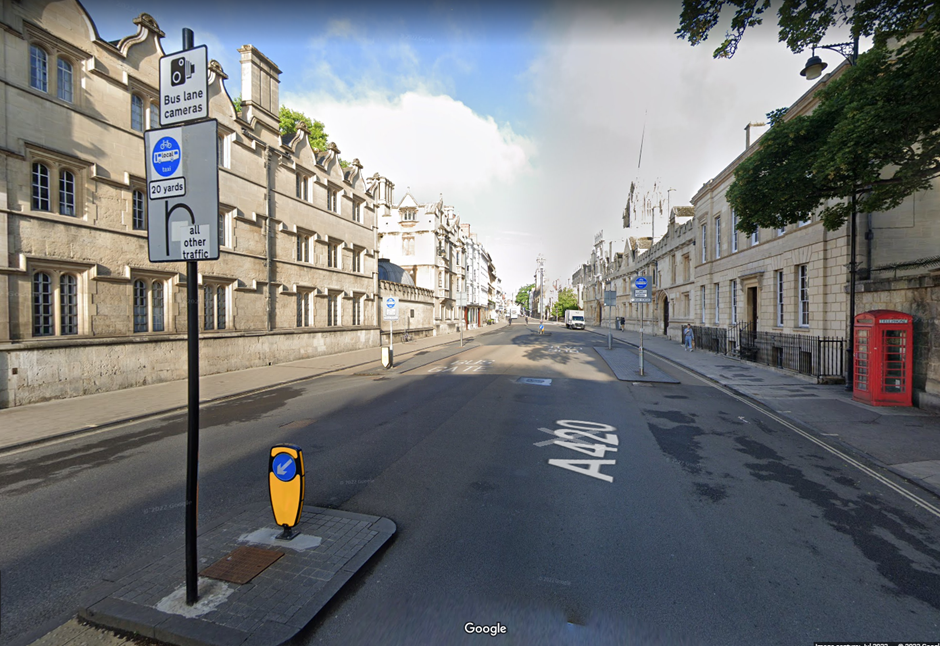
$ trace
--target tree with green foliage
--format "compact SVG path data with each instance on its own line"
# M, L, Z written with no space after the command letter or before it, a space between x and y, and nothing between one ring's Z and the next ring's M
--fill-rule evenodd
M282 105L279 111L279 125L281 135L293 135L296 131L296 123L301 122L305 124L308 134L308 140L312 148L324 150L328 147L328 134L324 131L325 125L320 121L311 119L301 112L293 110L287 107ZM349 163L339 157L339 163L342 168L347 168Z
M558 299L553 306L552 313L555 317L560 318L564 317L564 313L568 310L575 310L579 309L577 297L573 289L569 288L563 288L558 295Z
M875 47L859 56L855 64L817 93L819 103L810 114L787 118L778 110L767 115L772 126L761 139L759 149L739 164L726 198L738 216L738 229L748 234L760 227L776 228L807 219L818 210L827 230L839 229L852 213L852 197L856 197L858 212L878 212L894 208L914 192L931 188L931 180L940 176L940 93L938 89L940 46L937 16L926 11L930 3L868 0L839 18L827 7L805 7L803 2L786 2L779 12L780 36L794 52L817 43L838 18L860 36L875 35ZM679 34L694 44L705 39L724 1L685 0ZM733 56L745 28L757 24L767 2L745 0L733 3L738 9L725 42L715 53L716 58ZM888 38L909 36L916 26L923 29L915 36L890 46Z
M904 38L919 29L935 30L940 18L935 0L859 0L851 5L843 0L835 2L824 0L783 0L778 12L779 39L795 54L820 44L831 27L850 26L852 38L873 36L876 47L884 46L892 38ZM675 32L678 37L686 39L693 46L704 42L717 25L725 5L736 8L724 40L713 53L714 58L731 58L736 53L746 29L762 24L764 12L772 6L770 0L683 0L679 29Z
M308 140L311 147L325 150L328 145L328 134L324 131L325 125L317 120L313 120L303 113L291 109L286 106L282 105L279 111L279 125L281 135L293 135L296 131L296 125L299 121L305 125L308 133Z
M521 287L518 291L515 300L516 303L520 305L525 309L528 309L529 305L529 295L531 291L535 289L535 284L534 283Z

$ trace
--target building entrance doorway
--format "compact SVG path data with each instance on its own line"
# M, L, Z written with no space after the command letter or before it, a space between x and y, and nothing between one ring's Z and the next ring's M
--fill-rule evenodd
M663 301L663 335L666 336L667 334L669 322L669 301L668 296L664 296Z
M759 310L758 303L758 288L755 286L747 288L747 318L751 331L756 331L759 317L758 314Z

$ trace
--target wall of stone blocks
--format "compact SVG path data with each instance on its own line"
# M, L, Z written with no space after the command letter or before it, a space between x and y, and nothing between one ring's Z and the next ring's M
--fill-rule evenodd
M892 280L863 281L858 284L857 291L856 314L877 309L895 310L914 316L914 333L913 344L914 360L913 373L915 398L919 398L919 406L940 411L940 321L940 274L934 273L918 277Z
M0 363L4 376L0 384L0 407L18 406L56 399L86 395L188 378L186 335L173 335L147 340L133 339L95 343L86 342L47 344L28 343L2 353ZM304 359L329 354L352 351L379 345L379 334L376 328L327 330L287 331L262 335L247 335L243 333L201 333L200 338L200 375L207 375Z
M434 313L435 299L431 290L416 287L388 281L379 281L380 296L378 300L379 306L387 296L395 296L398 300L399 321L394 322L380 321L382 333L383 344L387 343L390 329L394 331L396 340L406 331L416 338L435 335L439 332L435 327Z

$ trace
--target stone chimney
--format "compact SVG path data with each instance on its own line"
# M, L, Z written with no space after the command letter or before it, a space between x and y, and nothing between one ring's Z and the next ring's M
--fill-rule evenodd
M250 120L252 116L263 119L273 120L276 128L279 121L279 77L281 70L257 49L250 45L245 45L237 50L241 55L243 111L246 119Z

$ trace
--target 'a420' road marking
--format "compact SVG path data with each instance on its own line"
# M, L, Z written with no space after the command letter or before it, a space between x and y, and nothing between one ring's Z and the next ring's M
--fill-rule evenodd
M555 439L536 443L537 446L557 445L596 458L604 458L607 453L616 453L619 440L616 434L616 428L610 425L582 420L556 420L555 425L562 427L554 430L542 428L538 430L554 435ZM615 459L549 459L548 464L612 483L614 478L601 472L603 466L616 464Z

